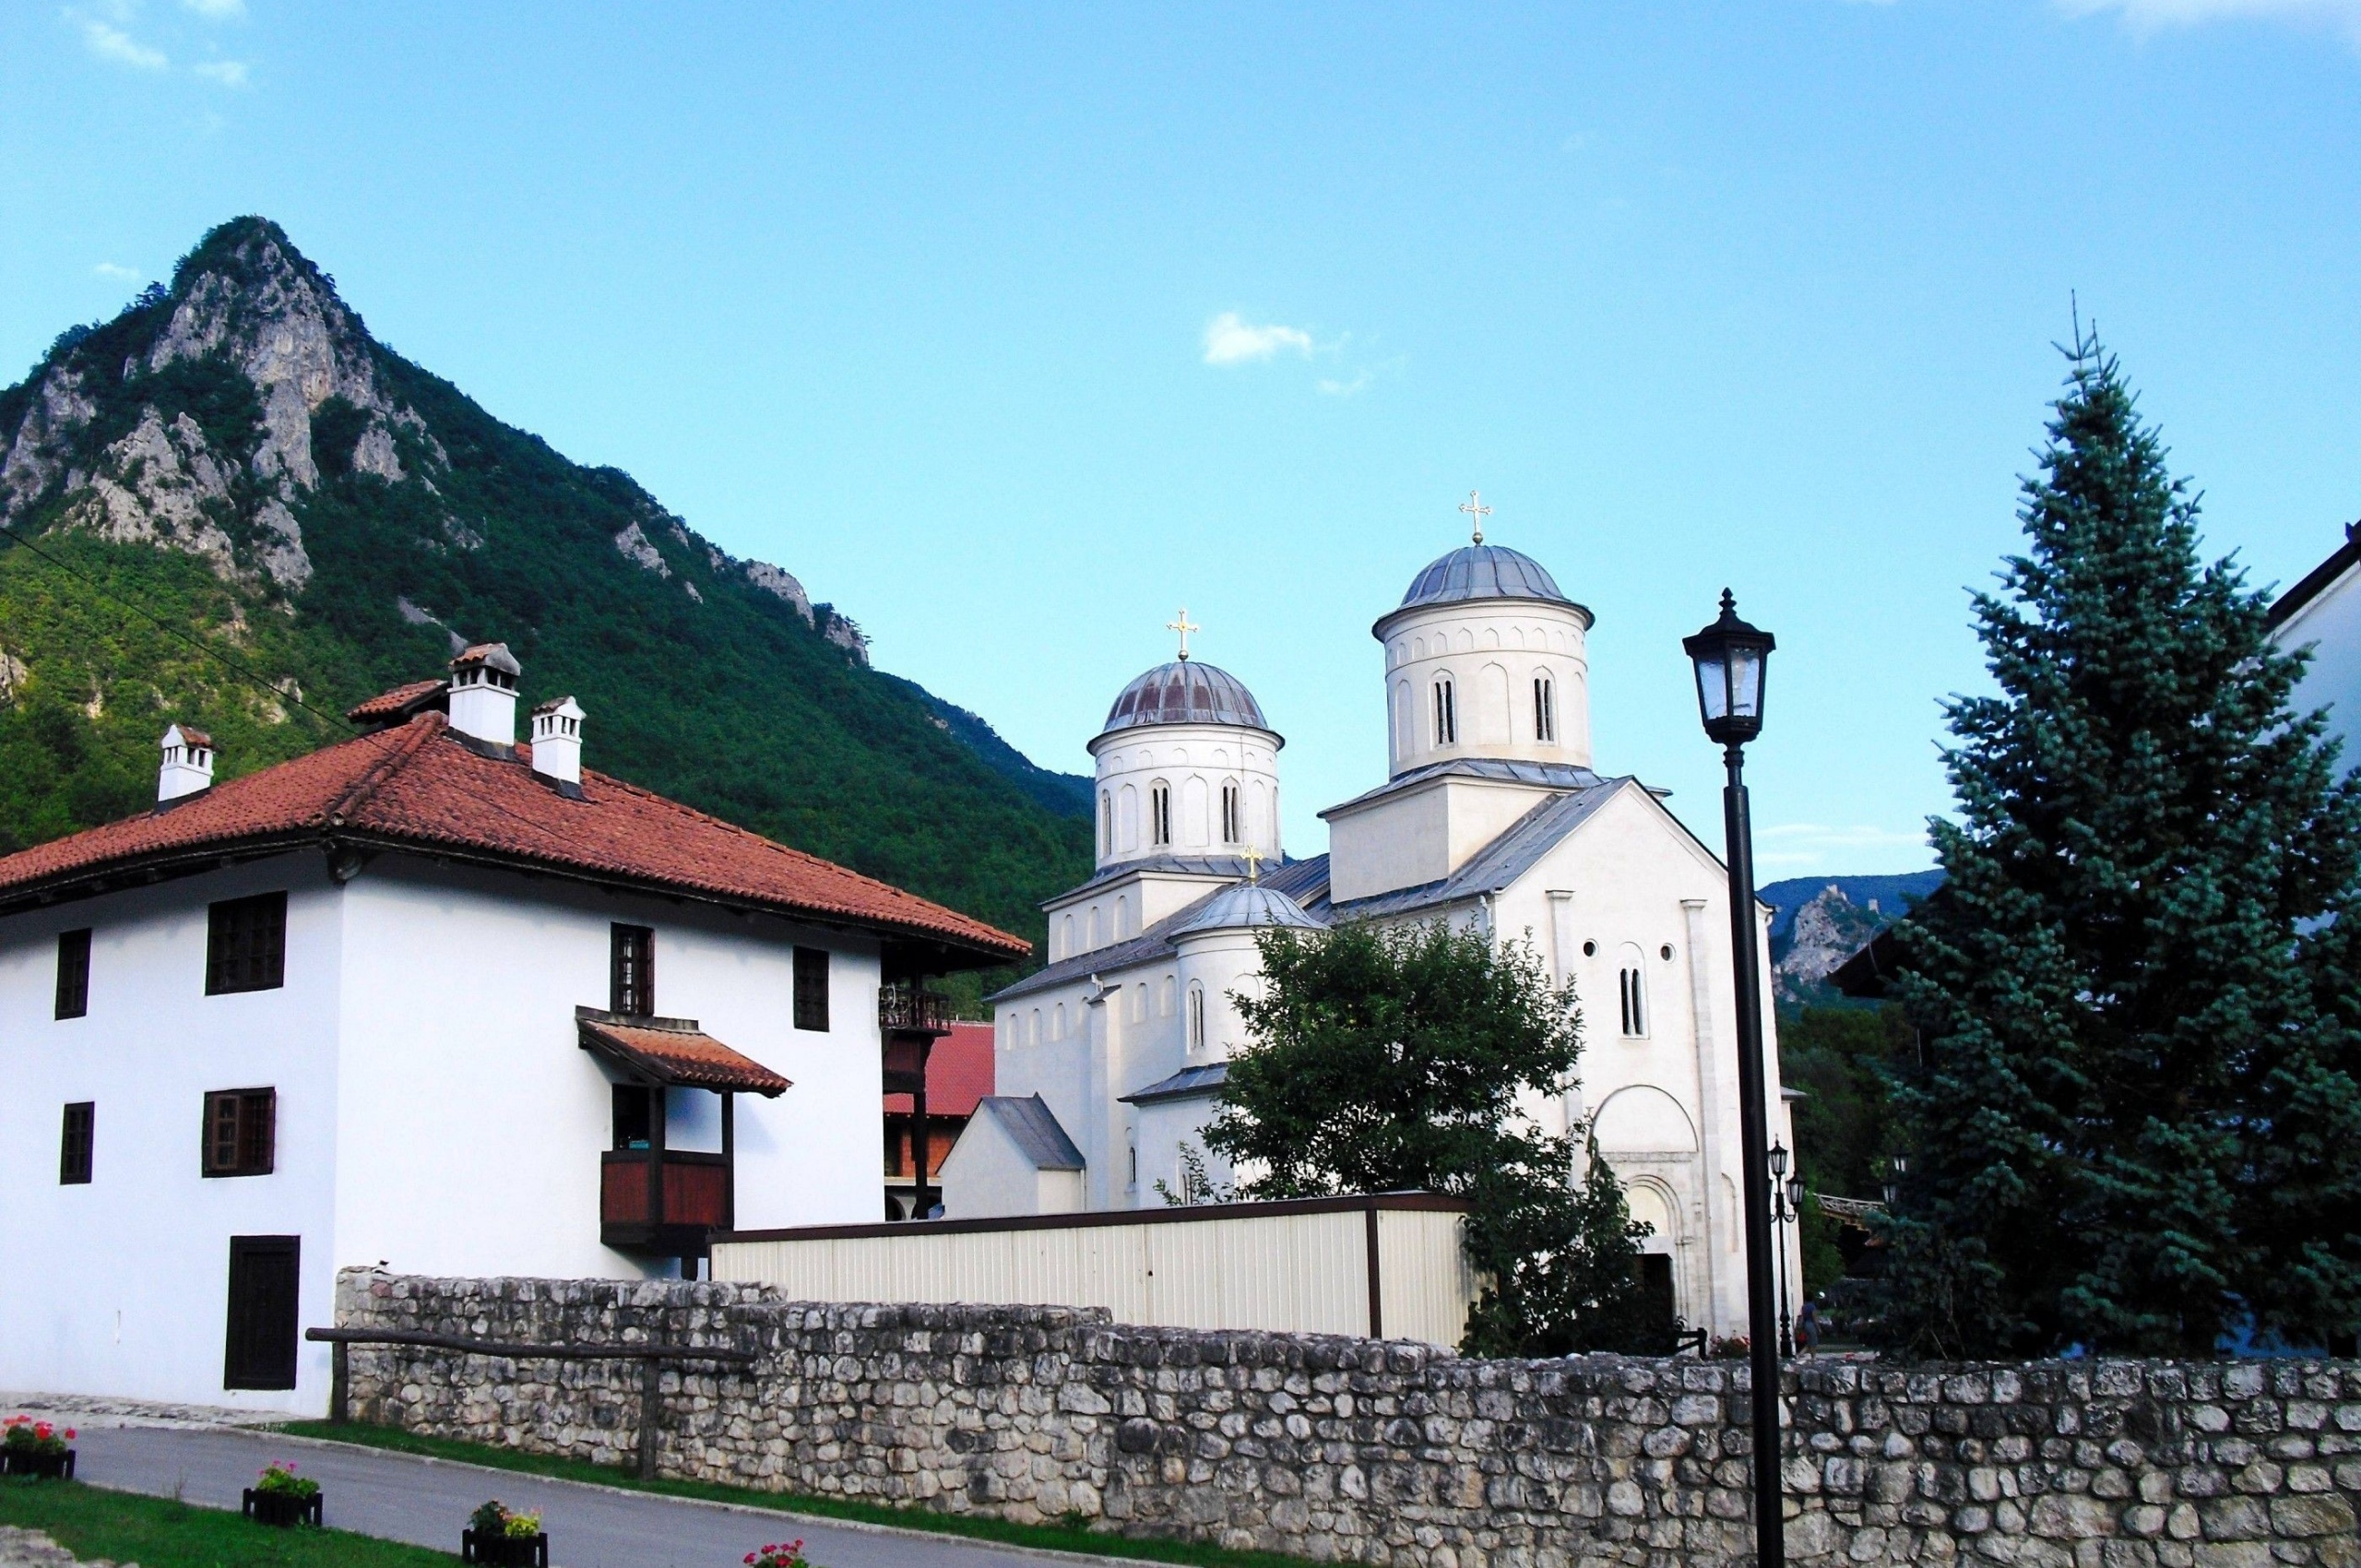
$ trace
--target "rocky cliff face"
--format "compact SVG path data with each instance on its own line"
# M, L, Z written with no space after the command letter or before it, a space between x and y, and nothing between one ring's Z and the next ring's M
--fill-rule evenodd
M1902 912L1882 909L1880 900L1872 899L1866 908L1854 904L1841 886L1832 884L1797 908L1785 946L1774 961L1774 992L1780 1003L1792 1004L1827 1000L1826 977Z

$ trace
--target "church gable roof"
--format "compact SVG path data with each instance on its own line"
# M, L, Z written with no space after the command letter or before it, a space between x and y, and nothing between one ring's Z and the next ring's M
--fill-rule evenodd
M1316 814L1324 820L1443 778L1462 778L1570 790L1586 790L1607 781L1588 766L1495 758L1467 757L1433 763L1412 768L1363 793Z
M1038 1094L1025 1098L991 1096L979 1100L977 1116L992 1120L1038 1170L1080 1170L1086 1168L1086 1159L1042 1098Z

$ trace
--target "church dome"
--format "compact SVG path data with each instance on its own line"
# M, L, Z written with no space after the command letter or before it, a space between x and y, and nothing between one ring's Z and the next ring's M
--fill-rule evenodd
M1176 937L1204 932L1264 927L1281 927L1309 930L1327 929L1286 894L1256 883L1238 883L1215 895L1199 913L1169 933Z
M1109 710L1102 733L1135 727L1169 724L1213 724L1270 729L1256 701L1241 682L1220 669L1189 659L1164 663L1137 676L1121 692Z
M1428 564L1415 578L1397 609L1465 600L1508 598L1571 603L1545 567L1522 552L1501 546L1478 543L1457 549Z

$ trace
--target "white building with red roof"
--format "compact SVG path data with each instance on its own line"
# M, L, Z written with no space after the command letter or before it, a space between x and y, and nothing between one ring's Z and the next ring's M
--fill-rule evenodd
M320 1412L327 1400L328 1348L302 1341L301 1327L328 1323L336 1271L351 1265L432 1275L664 1277L695 1267L710 1229L860 1222L874 1218L884 1055L946 1029L922 977L1023 959L1030 944L984 923L582 766L584 714L569 697L541 707L529 745L516 741L516 663L503 645L481 645L454 659L451 679L403 686L352 711L364 735L221 784L210 739L181 725L165 732L157 806L142 814L0 859L0 1031L11 1061L0 1095L0 1140L19 1157L11 1199L0 1208L0 1255L27 1288L0 1294L0 1385Z

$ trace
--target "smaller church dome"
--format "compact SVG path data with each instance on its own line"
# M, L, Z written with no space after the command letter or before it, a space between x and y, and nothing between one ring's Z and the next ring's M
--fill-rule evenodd
M1257 703L1242 683L1220 669L1190 659L1164 663L1139 675L1126 686L1111 707L1102 733L1133 727L1165 724L1213 724L1270 729Z
M1536 600L1571 603L1544 566L1519 552L1501 546L1479 543L1457 549L1430 564L1414 580L1398 608L1465 600L1501 598Z
M1215 895L1199 913L1170 932L1175 937L1212 931L1265 927L1282 927L1310 930L1327 929L1286 894L1254 882L1238 883Z

